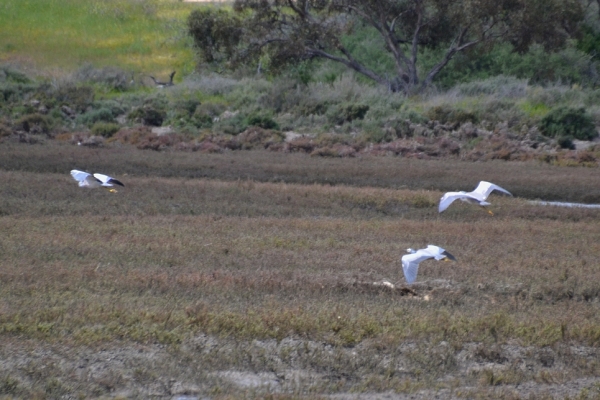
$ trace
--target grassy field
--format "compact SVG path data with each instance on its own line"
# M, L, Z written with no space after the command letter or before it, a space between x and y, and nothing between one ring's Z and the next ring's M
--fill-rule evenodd
M147 73L165 76L174 69L182 76L194 69L194 57L185 27L185 21L190 11L202 5L173 0L130 0L126 1L110 0L83 2L79 0L5 0L0 5L0 62L16 62L48 75L61 76L75 70L88 62L100 67L106 66L117 67L141 73Z
M599 398L600 274L598 263L600 228L598 211L532 206L527 198L579 200L600 183L596 168L558 168L536 163L472 163L407 160L395 158L317 159L306 156L254 151L219 154L143 152L129 147L91 149L57 143L33 146L4 143L0 153L0 396L27 398L172 398L177 395L217 398L311 398L334 395L349 399L370 399L383 392L394 398L430 398L436 393L446 398ZM436 204L444 189L470 188L485 176L516 194L515 198L491 196L493 217L475 207L458 203L439 216ZM404 287L399 259L407 247L420 247L433 243L444 247L457 257L457 263L424 262L412 293L374 286L385 279ZM67 172L73 167L117 176L127 186L116 193L79 189Z
M600 203L600 178L595 157L588 167L558 167L545 162L469 162L369 156L334 158L264 151L225 151L219 155L188 151L143 151L117 141L98 147L75 146L40 134L26 145L13 133L24 114L37 112L26 95L10 100L15 109L0 125L7 138L0 145L0 398L279 399L335 398L345 400L459 398L600 399L600 269L600 210L533 206L530 199ZM283 81L235 80L211 75L189 83L179 81L196 67L184 24L188 12L201 5L172 0L3 0L0 5L0 63L15 64L36 76L65 77L87 64L164 77L176 69L178 84L168 95L186 106L186 97L201 98L208 113L211 97L233 110L263 110L283 105L286 114L300 103L318 104L342 97L370 104L379 131L385 113L396 116L405 101L342 77L329 86L298 87ZM495 97L477 94L462 105L460 90L411 106L424 114L447 104L504 120L524 121L518 107L539 118L530 104L586 106L597 120L597 94L573 88L531 88L523 81L499 79L488 84L521 94ZM511 191L516 197L491 196L493 217L476 207L456 203L440 216L436 203L445 191L474 188L480 180L489 180ZM458 257L455 263L424 262L415 285L405 286L400 259L407 247L418 248L437 243ZM68 174L74 168L113 175L127 185L116 192L80 189ZM326 129L328 119L322 115L313 122L288 122L283 129ZM341 134L353 135L363 125L345 125ZM6 82L7 95L24 85ZM384 280L397 284L393 289L376 284ZM116 118L135 102L128 99ZM96 107L120 106L106 101ZM182 119L174 112L169 123Z

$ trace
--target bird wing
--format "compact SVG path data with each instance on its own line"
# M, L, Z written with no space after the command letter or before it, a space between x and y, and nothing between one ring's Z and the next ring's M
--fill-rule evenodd
M124 184L117 180L109 176L103 174L97 173L95 173L94 176L97 179L102 182L103 186L112 186L112 184L121 185L119 186L124 186Z
M447 258L451 260L456 261L456 258L451 254L444 249L438 246L432 245L428 245L426 249L423 249L424 253L425 251L438 261Z
M453 261L456 261L456 259L453 255L448 252L444 250L442 253L442 255L449 259Z
M467 194L460 192L447 192L441 197L438 209L439 213L440 213L447 209L451 203L458 199L462 198L469 197Z
M88 176L90 176L90 174L86 172L77 170L71 170L70 174L75 180L81 183L81 182L85 181Z
M407 256L403 256L402 259L402 263L404 275L407 282L409 284L413 283L416 279L418 272L419 263L408 259Z
M497 190L509 195L512 196L512 194L506 190L499 186L489 182L485 181L481 181L475 190L469 193L471 195L479 200L486 200L492 191Z
M411 254L407 254L402 257L402 261L403 269L406 280L409 284L414 282L417 276L419 264L423 261L427 259L432 258L432 256L427 249L421 249Z

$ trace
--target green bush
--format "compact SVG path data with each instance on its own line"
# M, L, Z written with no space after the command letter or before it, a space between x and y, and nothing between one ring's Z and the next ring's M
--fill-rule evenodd
M560 147L564 149L571 149L571 150L575 149L575 146L572 140L572 137L568 136L562 136L557 139L557 142Z
M98 109L103 108L110 110L113 116L116 116L124 114L128 111L128 107L117 100L103 100L101 101L94 101L91 107L94 109Z
M164 110L149 107L142 108L143 115L142 120L144 125L155 126L162 126L164 120L166 116L166 114Z
M111 110L106 108L99 108L101 109L92 110L78 116L77 120L78 122L87 126L92 126L98 122L114 122L114 118L113 114Z
M341 125L346 122L351 122L354 120L360 120L364 118L369 109L369 105L361 104L343 104L331 108L327 113L328 119L333 123L337 125Z
M163 122L166 117L166 111L161 108L156 108L150 104L145 105L134 109L127 115L127 119L136 122L141 123L148 126L162 126Z
M236 135L244 131L248 127L247 118L243 114L239 113L232 116L224 118L220 118L218 122L213 125L213 129L218 132L221 132L227 134Z
M525 53L516 52L512 46L506 43L497 45L492 48L477 48L472 51L457 54L435 78L434 84L443 89L448 89L458 84L491 78L501 75L527 80L531 84L544 84L560 82L578 83L584 85L593 85L597 83L596 67L591 56L569 44L562 50L548 53L541 45L534 45ZM431 68L438 62L441 52L445 51L442 45L439 49L423 49L420 59L425 70Z
M111 137L120 129L120 125L114 123L108 122L96 122L91 129L92 134L96 136L101 136L107 138Z
M559 107L549 112L540 122L540 130L544 135L552 137L566 137L570 136L579 140L590 140L594 138L598 135L595 128L593 121L590 115L582 108Z
M90 64L86 64L77 71L74 76L78 81L89 82L103 86L109 90L120 92L126 91L130 88L133 77L132 73L117 67L110 67L97 68Z
M449 123L463 123L468 122L477 123L478 119L476 115L472 112L459 109L455 109L448 106L444 105L434 107L427 111L426 115L430 120L434 120L444 124Z
M328 101L319 101L315 102L305 101L304 104L301 104L296 107L295 111L297 115L325 115L330 105Z
M128 113L127 118L129 120L149 126L162 126L163 122L167 119L167 110L173 108L166 97L159 95L159 96L143 99L143 105L135 107Z
M22 101L31 93L35 92L39 89L39 85L32 83L23 84L23 83L4 82L0 82L0 104L5 103L16 103Z
M208 102L206 103L198 104L189 119L189 123L199 129L207 128L211 128L213 126L215 118L216 118L225 110L225 106L221 104L217 103L212 103Z
M89 86L66 85L59 88L53 93L49 93L50 100L49 104L51 107L53 102L57 102L56 106L66 105L79 112L84 112L93 102L95 94L93 88Z
M265 129L269 129L278 130L279 126L276 121L271 118L267 116L261 115L252 115L247 118L247 126L256 126Z
M22 129L26 132L33 133L49 133L52 122L50 118L44 115L37 113L25 115L16 121L16 125Z

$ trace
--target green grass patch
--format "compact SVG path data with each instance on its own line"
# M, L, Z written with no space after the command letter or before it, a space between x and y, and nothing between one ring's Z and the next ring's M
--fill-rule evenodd
M113 0L101 1L61 0L5 0L0 7L0 60L22 62L51 73L61 74L66 70L75 70L84 63L91 63L98 66L115 66L134 71L160 75L175 70L180 71L179 77L194 69L194 57L185 28L185 17L198 5L174 0L122 1Z
M518 102L517 104L520 110L528 117L533 119L538 120L545 116L550 111L550 107L544 103L534 102L525 99Z

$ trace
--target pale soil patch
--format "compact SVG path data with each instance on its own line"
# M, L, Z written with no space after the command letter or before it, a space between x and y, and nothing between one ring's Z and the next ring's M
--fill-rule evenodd
M415 342L401 343L398 348L387 352L377 352L366 342L350 348L337 347L313 341L290 338L280 340L255 340L242 343L224 338L218 338L202 334L188 340L177 350L156 344L116 343L91 347L35 343L31 341L7 340L0 345L0 373L7 390L15 395L36 392L62 396L76 394L95 397L109 394L113 397L171 399L183 396L202 398L216 389L225 393L243 393L250 388L259 398L266 393L309 393L315 390L323 397L342 400L465 398L481 396L523 398L541 396L545 398L573 398L585 392L592 397L600 395L600 378L577 373L578 366L599 358L600 350L593 347L563 345L543 348L513 344L484 345L476 343L467 343L457 350L444 341L427 347ZM395 373L409 384L419 365L418 354L422 351L449 355L453 360L453 367L437 381L463 383L460 387L435 389L416 387L406 393L381 392L327 394L326 387L344 380L350 381L374 379L375 375L360 373L363 364L394 365ZM524 377L515 383L486 382L495 375L499 377L520 374ZM350 364L355 365L356 375L352 376L344 372ZM248 366L248 360L261 358L262 363L251 362Z

